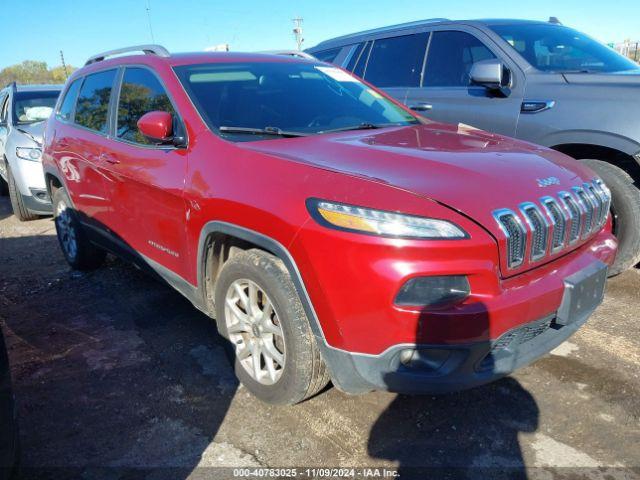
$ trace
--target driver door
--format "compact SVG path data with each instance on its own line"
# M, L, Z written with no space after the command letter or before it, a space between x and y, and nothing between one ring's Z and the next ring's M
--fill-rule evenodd
M106 176L107 193L113 206L113 230L121 240L138 253L183 277L187 276L185 215L186 207L183 195L187 164L187 149L166 145L154 145L141 134L137 127L137 121L146 113L159 110L171 113L178 123L177 111L174 107L164 86L157 75L146 66L127 66L122 70L117 102L114 138L110 139L109 149L102 158Z

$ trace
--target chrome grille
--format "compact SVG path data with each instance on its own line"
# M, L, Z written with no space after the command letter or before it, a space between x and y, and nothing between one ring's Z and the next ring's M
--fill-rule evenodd
M570 192L562 190L555 195L543 197L537 202L525 202L519 205L518 213L508 209L494 210L493 215L506 237L506 262L509 270L520 266L526 261L535 262L543 259L548 256L559 252L575 243L580 239L585 239L598 231L606 222L610 206L611 196L606 186L599 180L572 187Z

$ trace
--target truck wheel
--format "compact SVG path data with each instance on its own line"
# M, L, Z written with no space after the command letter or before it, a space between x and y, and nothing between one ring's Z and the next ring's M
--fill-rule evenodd
M7 165L8 188L10 200L14 214L18 220L23 222L37 219L39 215L30 212L24 204L21 194L18 189L11 171Z
M612 197L611 211L613 220L613 233L618 240L619 244L617 255L614 263L609 270L609 276L614 276L632 267L640 262L640 189L634 185L634 181L625 171L618 167L603 161L592 159L580 160L598 174L611 191Z
M235 255L224 264L215 287L216 317L219 331L226 340L226 349L238 378L249 391L262 401L273 404L296 404L314 395L327 385L329 377L303 307L288 272L281 261L272 255L260 250L252 249Z
M72 268L79 270L92 270L97 268L103 264L107 253L89 241L78 218L77 213L72 207L68 196L64 188L58 188L53 196L53 205L54 219L57 235L61 248L66 260Z

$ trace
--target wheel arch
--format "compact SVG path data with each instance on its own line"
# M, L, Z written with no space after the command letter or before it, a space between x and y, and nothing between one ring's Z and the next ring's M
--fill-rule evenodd
M288 271L300 299L321 352L322 357L329 371L334 384L344 391L350 391L354 393L370 391L371 387L362 381L357 374L350 354L329 345L324 336L321 324L312 303L297 265L287 248L278 241L266 235L241 226L221 221L211 221L204 225L200 235L198 249L198 266L197 277L202 303L208 311L211 306L207 297L207 281L208 269L212 268L208 256L216 239L225 238L233 240L232 246L241 245L250 248L259 248L272 254L281 260ZM342 384L344 379L348 380L348 388Z
M636 184L640 186L640 153L633 155L619 149L604 145L589 143L564 143L551 146L552 149L559 151L576 159L592 159L601 160L619 167L626 171L633 179Z

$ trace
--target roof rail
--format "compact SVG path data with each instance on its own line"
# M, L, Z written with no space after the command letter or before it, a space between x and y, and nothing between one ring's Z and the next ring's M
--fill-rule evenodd
M296 57L309 60L318 60L314 56L305 52L296 50L270 50L266 51L261 51L257 53L270 54L284 56L289 56Z
M451 21L447 18L431 18L422 20L414 21L387 26L372 29L353 33L326 40L317 45L318 46L327 43L332 43L336 41L343 40L362 35L380 33L415 26L419 26L426 24Z
M170 55L169 51L165 48L159 45L151 44L140 45L122 48L108 51L91 56L85 64L85 66L94 63L102 61L108 57L131 52L142 52L148 55L155 55L161 57L169 57Z
M17 85L16 81L11 81L13 82L9 82L5 87L6 88L12 88L13 90L17 90Z

